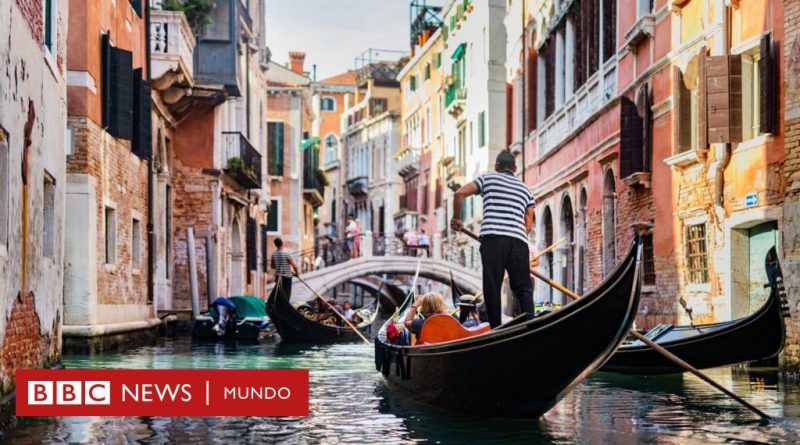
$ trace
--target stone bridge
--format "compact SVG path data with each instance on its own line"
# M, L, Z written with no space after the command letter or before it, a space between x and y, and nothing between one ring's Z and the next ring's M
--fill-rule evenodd
M418 262L421 262L419 276L443 283L449 284L451 271L455 281L465 293L478 293L481 288L481 276L479 271L468 269L454 263L440 259L425 258L405 256L365 256L303 274L302 279L322 295L337 285L358 278L370 275L393 274L403 274L412 275L416 272ZM293 282L292 301L302 301L311 299L314 295L295 278Z

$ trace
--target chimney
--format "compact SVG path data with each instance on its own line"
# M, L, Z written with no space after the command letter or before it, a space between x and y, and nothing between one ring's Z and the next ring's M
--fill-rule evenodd
M304 74L304 66L305 52L297 52L291 51L293 52L289 52L290 66L291 70L296 73L302 75Z

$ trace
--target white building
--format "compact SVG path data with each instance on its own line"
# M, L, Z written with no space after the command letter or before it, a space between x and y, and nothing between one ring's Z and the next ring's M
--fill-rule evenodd
M499 152L507 148L506 139L506 32L504 22L506 14L506 0L473 1L469 0L450 0L442 10L444 42L443 67L448 76L445 83L444 108L443 122L446 162L446 184L451 191L493 168L494 160ZM467 246L463 237L448 237L454 248L446 248L445 252L459 252L460 258L450 258L468 266L477 266L478 252L474 246ZM467 227L476 232L479 228L482 211L481 198L472 196L466 202L461 216ZM452 193L448 195L446 204L448 221L452 216Z

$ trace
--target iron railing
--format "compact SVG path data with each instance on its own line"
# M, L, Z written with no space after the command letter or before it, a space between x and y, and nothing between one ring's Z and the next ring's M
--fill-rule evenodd
M222 132L223 144L226 162L224 169L226 173L242 186L249 189L254 189L261 188L262 174L262 156L252 145L242 133L238 132Z

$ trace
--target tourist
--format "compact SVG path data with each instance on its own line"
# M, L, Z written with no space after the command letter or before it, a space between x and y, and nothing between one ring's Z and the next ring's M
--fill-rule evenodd
M483 198L483 215L480 234L481 245L480 250L483 268L483 287L490 325L494 328L501 324L501 288L505 271L509 274L510 286L523 311L530 319L534 315L532 286L529 267L529 251L528 238L532 226L535 202L533 195L527 186L515 176L516 168L515 156L505 149L499 153L496 159L495 172L484 175L458 189L455 194L453 202L453 215L460 215L465 197L480 194ZM459 217L455 216L451 219L451 228L460 232L464 224Z
M355 218L354 222L355 226L354 239L354 247L355 257L361 256L360 247L361 244L362 226L359 218Z
M283 242L281 238L275 238L274 243L276 250L273 254L271 260L271 266L275 273L275 284L273 291L281 290L287 301L291 299L292 281L292 277L299 274L297 265L287 252L283 249Z
M403 235L403 240L405 247L405 255L409 256L413 256L412 253L417 245L417 236L413 229L408 228Z
M349 300L345 300L344 304L343 302L343 307L344 311L342 313L345 317L347 320L352 322L354 317L356 313L352 308L352 306Z
M350 253L351 257L356 257L355 248L356 235L358 231L358 228L353 214L349 214L347 220L347 224L345 230L346 234L347 246Z
M430 257L430 237L426 233L423 228L420 233L417 237L417 243L420 249L423 250L426 256Z
M461 325L467 328L472 328L477 327L482 323L478 312L477 303L477 298L474 296L465 294L461 296L458 304L459 310L459 321Z
M407 330L419 337L425 320L430 317L437 314L446 314L447 312L444 298L441 293L436 292L433 292L417 297L411 307L407 312L404 324ZM416 318L418 309L420 314L421 318Z

